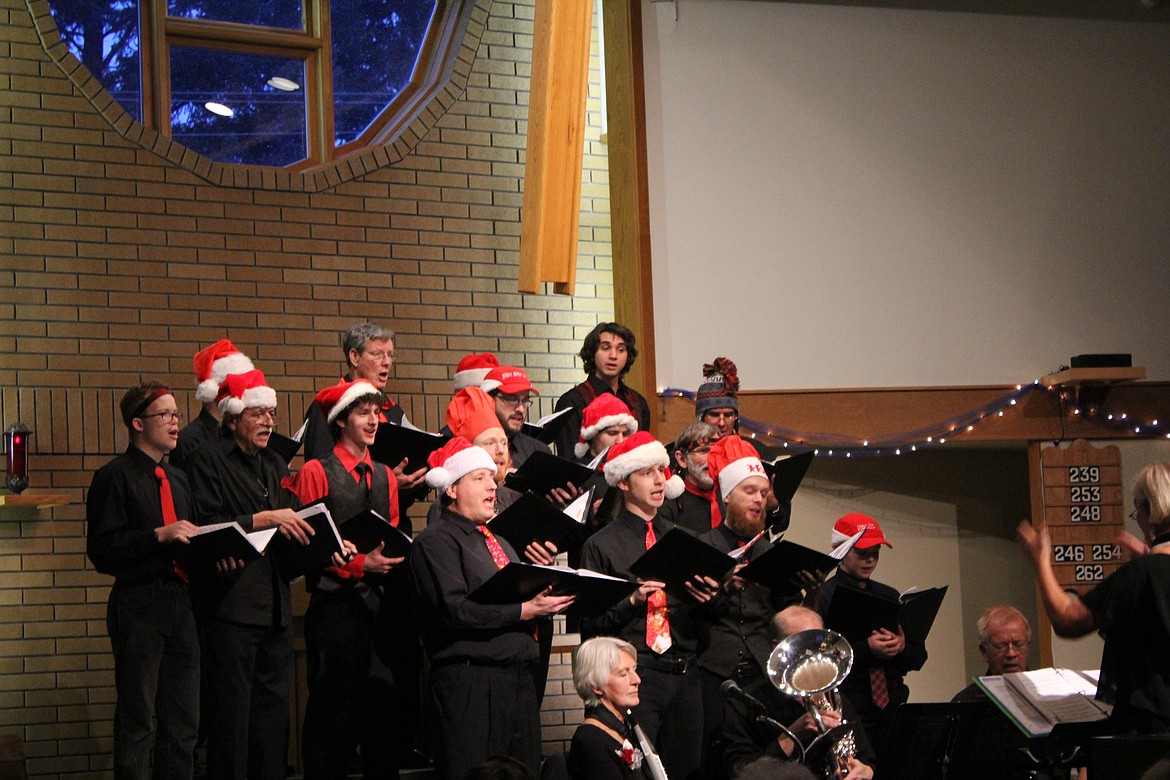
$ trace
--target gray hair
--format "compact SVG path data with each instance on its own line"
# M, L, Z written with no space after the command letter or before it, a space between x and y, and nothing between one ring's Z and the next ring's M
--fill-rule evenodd
M356 350L359 354L364 351L367 342L374 340L386 340L393 341L396 337L394 331L386 327L368 322L349 327L342 335L341 343L346 364L349 365L349 355L352 350Z
M1025 615L1018 609L1009 605L995 605L985 609L977 621L976 626L980 646L985 647L989 645L990 637L990 632L993 626L1019 622L1023 624L1025 628L1027 641L1031 641L1032 635L1031 627Z
M710 439L717 435L717 430L714 426L700 421L692 423L685 427L679 435L676 441L676 449L680 452L685 452L692 444L700 439L705 438Z
M593 706L600 703L594 689L605 687L609 677L621 662L621 654L625 653L635 660L638 656L634 646L628 642L614 637L599 636L585 641L576 650L573 665L573 677L574 687L586 706Z

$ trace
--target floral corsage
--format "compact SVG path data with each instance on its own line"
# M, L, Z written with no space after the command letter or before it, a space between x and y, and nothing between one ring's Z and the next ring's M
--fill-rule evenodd
M643 754L641 750L632 746L628 739L623 741L621 748L616 752L619 757L626 766L633 770L637 770L641 767L643 760Z

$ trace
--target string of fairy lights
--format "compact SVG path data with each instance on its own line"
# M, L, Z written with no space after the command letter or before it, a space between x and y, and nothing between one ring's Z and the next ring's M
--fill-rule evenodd
M1062 423L1066 417L1090 419L1096 425L1112 428L1125 435L1146 438L1170 438L1167 426L1157 419L1113 408L1106 412L1096 405L1078 405L1069 388L1045 385L1038 379L1029 384L1017 385L1014 390L974 408L915 429L868 437L824 431L805 431L742 416L738 418L740 435L758 440L771 448L796 454L812 450L817 456L847 458L903 455L931 448L937 448L975 431L981 424L1005 414L1032 393L1045 393L1055 398L1061 406ZM697 395L692 391L671 387L659 392L660 397L679 397L694 400Z

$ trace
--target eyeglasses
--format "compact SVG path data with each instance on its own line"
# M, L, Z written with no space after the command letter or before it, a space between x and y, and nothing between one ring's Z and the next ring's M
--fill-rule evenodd
M527 396L521 396L501 393L496 396L505 406L512 407L517 407L522 405L526 408L530 408L533 402L531 398Z
M1010 642L997 642L990 645L990 650L997 654L1005 653L1010 647L1017 652L1022 652L1029 644L1028 640L1015 640Z
M392 361L396 359L396 352L378 351L366 351L364 354L376 362L381 362L388 358Z
M1148 501L1139 501L1135 503L1135 507L1128 515L1129 519L1136 520L1136 515L1141 511L1148 508L1149 504Z
M244 415L251 419L259 420L262 419L267 419L276 420L276 410L268 408L250 408L244 412Z
M734 411L726 411L712 410L704 413L703 418L720 419L725 419L732 420L738 418L738 413Z
M172 422L182 422L184 418L184 414L181 412L176 410L174 411L167 411L146 415L139 415L138 419L147 419L155 417L161 418L164 423L168 424Z

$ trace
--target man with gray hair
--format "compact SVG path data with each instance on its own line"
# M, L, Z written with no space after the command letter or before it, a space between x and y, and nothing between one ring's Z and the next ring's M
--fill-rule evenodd
M713 480L709 474L708 455L712 445L718 438L718 432L713 425L700 421L688 425L681 433L675 443L672 454L676 473L683 475L684 492L675 498L665 500L659 512L662 517L697 534L705 533L718 526L722 519L722 515Z
M1001 604L988 607L976 622L980 652L987 665L986 676L999 675L1024 671L1028 668L1031 633L1029 622L1023 613L1013 606ZM987 700L987 695L974 682L953 698L953 702Z
M395 334L391 329L371 322L366 322L349 327L342 335L341 344L346 365L345 382L364 379L372 383L378 391L384 393L396 357L395 346ZM311 403L305 415L306 422L302 439L306 461L327 458L334 448L334 441L324 417L316 403ZM410 494L423 482L425 468L409 474L405 473L406 461L391 465L398 484L400 509L405 518L405 510L417 497ZM382 438L385 424L401 425L410 423L401 407L386 395L379 419L380 424L378 438Z

